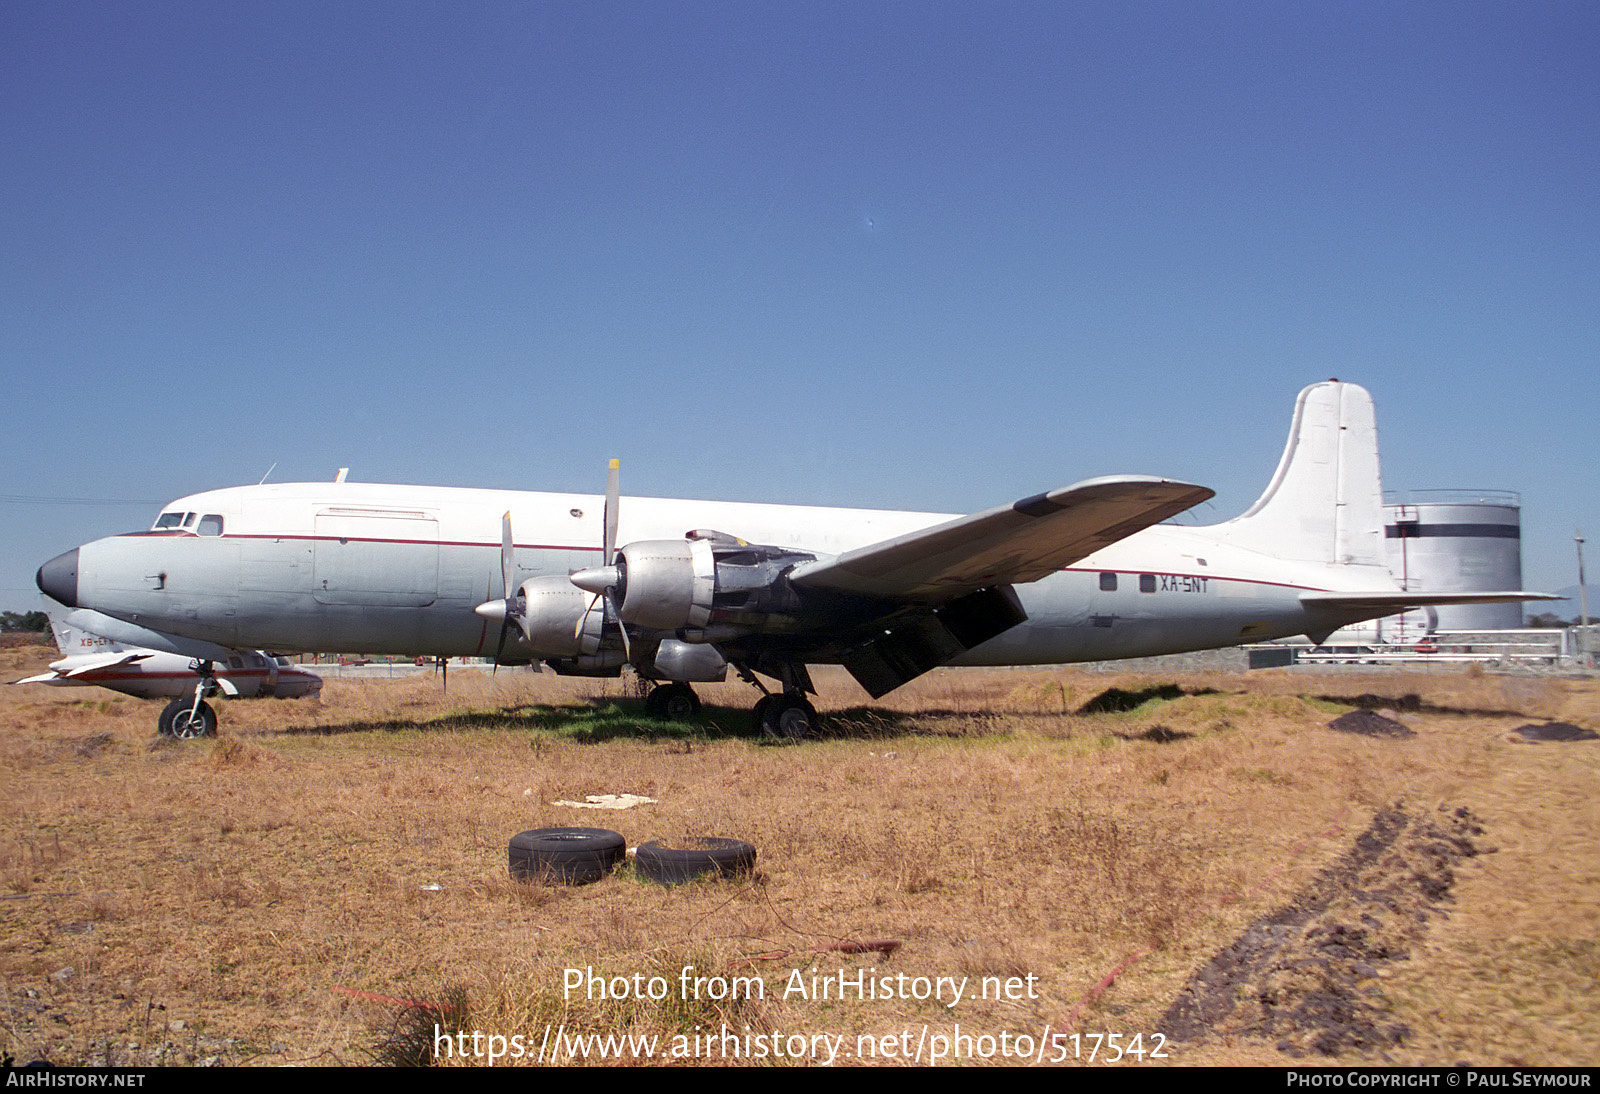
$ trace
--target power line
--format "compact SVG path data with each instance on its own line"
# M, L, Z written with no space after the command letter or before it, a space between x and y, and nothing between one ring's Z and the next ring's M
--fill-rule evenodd
M42 496L11 494L0 494L0 503L55 505L90 505L135 506L146 507L166 504L164 500L131 499L119 498L91 498L52 496Z

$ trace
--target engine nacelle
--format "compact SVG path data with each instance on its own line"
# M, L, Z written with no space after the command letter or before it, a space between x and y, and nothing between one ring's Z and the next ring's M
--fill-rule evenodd
M768 627L772 617L794 612L799 602L783 577L796 563L813 560L816 556L783 548L751 544L723 533L695 531L682 540L640 541L626 545L616 555L613 593L622 622L633 627L676 632L690 641L714 641L713 633L724 639ZM596 569L587 573L598 575L608 572Z
M709 621L715 590L715 561L711 544L703 540L661 540L630 543L618 552L617 564L622 577L617 593L619 617L625 624L659 630L673 630L686 626L703 626Z
M519 591L525 602L524 612L519 622L528 643L539 658L568 658L594 654L600 648L603 626L603 606L590 595L575 587L566 576L531 578L522 584Z

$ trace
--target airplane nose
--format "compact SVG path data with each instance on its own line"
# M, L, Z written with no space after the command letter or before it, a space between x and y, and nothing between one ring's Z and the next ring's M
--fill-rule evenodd
M77 607L79 550L75 548L48 561L37 571L36 582L41 591L67 607Z

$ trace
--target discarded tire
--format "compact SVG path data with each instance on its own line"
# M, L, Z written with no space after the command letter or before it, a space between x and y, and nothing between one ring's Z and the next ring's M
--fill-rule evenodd
M625 858L625 839L618 833L603 829L575 827L556 827L521 832L510 840L508 852L510 875L519 880L533 880L572 885L585 884L599 880L611 872Z
M714 837L690 837L678 839L649 841L640 845L636 851L635 870L642 878L668 886L677 885L705 875L733 877L750 872L754 867L757 849L750 843L734 839Z

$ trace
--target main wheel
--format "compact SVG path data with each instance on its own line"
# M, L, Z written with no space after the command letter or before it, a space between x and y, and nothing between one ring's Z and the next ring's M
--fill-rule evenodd
M770 694L765 694L755 703L752 714L752 724L754 731L766 733L765 714L777 697Z
M772 696L760 713L763 732L770 737L794 740L812 736L817 728L817 713L811 703L802 696L790 695Z
M646 712L652 717L673 721L689 720L699 714L701 707L700 701L690 686L683 683L661 684L653 689L646 700Z
M625 839L618 833L603 829L576 827L556 827L521 832L509 841L508 855L511 877L521 880L537 880L576 885L600 880L625 859Z
M208 703L201 701L196 709L193 698L178 698L169 703L163 710L158 720L158 732L161 736L182 739L192 739L215 736L218 722L216 713Z

